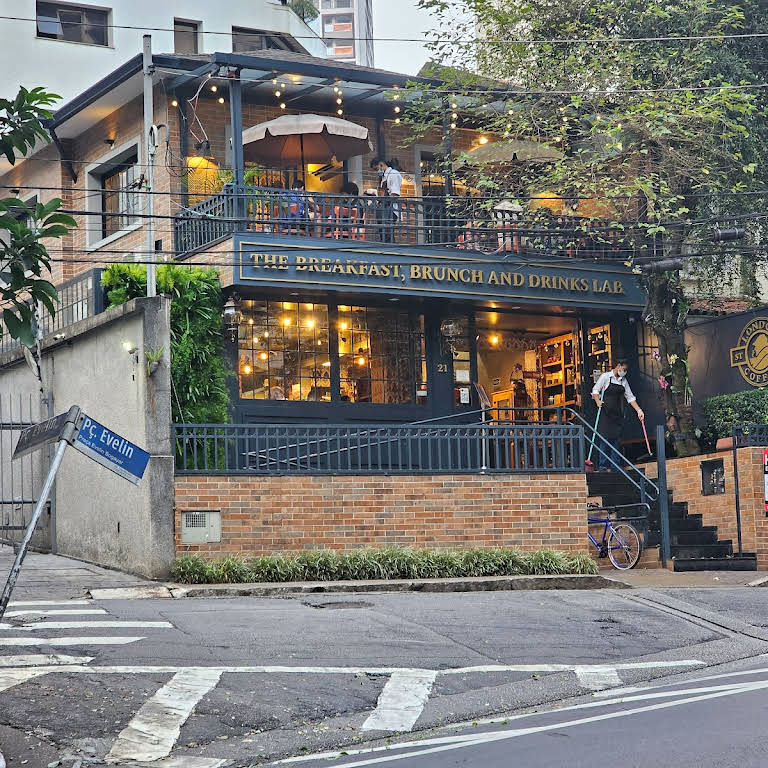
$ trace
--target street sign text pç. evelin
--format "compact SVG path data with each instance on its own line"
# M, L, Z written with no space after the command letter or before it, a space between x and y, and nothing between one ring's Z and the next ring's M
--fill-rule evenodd
M146 469L150 456L147 452L97 422L85 414L73 445L76 449L112 471L133 483L138 484Z

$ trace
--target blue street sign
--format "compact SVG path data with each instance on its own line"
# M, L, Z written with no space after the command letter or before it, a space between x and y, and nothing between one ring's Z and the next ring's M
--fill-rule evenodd
M112 471L137 485L143 476L150 457L149 453L103 426L86 415L83 415L83 420L74 443L75 448Z

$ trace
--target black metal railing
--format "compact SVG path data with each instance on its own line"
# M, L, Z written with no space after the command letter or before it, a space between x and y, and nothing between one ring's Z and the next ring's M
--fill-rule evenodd
M54 317L44 306L38 320L44 337L58 332L75 323L98 314L104 311L104 295L101 282L103 269L93 269L57 286L59 299ZM0 334L0 353L19 348L21 343L11 338L7 331Z
M640 228L618 227L599 220L542 214L536 225L520 221L518 212L493 207L499 200L465 197L383 197L336 195L261 187L226 185L222 192L187 208L175 221L176 251L181 254L193 251L235 232L245 232L359 242L378 242L403 245L435 245L491 253L531 253L561 257L626 260L631 256L651 256L661 251L658 238L648 238Z
M744 447L768 447L768 425L760 425L754 424L752 425L741 425L733 428L733 436L735 440L735 447L739 448Z
M498 473L576 473L584 471L584 433L581 427L568 424L374 425L285 425L263 424L246 425L176 424L174 428L177 474L443 474Z

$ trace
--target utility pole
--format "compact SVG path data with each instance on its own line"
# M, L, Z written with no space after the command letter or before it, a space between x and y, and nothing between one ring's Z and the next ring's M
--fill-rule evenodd
M147 297L156 296L155 234L154 219L154 163L157 145L157 133L154 123L153 94L153 78L154 70L152 58L151 35L143 35L143 92L145 185L146 192L145 219L147 280Z

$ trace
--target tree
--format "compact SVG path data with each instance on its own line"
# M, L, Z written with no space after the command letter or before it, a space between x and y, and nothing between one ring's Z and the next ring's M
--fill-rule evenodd
M37 336L37 305L41 302L53 317L58 296L56 289L43 275L50 271L50 261L43 240L64 237L76 223L72 217L57 212L62 205L59 198L29 206L18 198L0 199L0 299L3 305L2 315L3 323L11 337L30 347L34 347ZM50 141L42 121L52 118L49 108L59 97L40 88L29 90L21 88L14 100L0 99L0 152L13 166L19 155L24 156L35 148L38 140Z
M746 294L756 299L756 264L763 251L758 247L739 258L733 247L714 247L708 236L714 218L747 213L765 201L749 193L768 187L768 136L763 117L768 100L762 87L768 71L759 48L763 41L743 35L768 29L768 6L760 0L676 0L672 3L649 0L518 0L419 0L419 5L435 13L440 30L431 45L435 61L464 114L472 114L473 125L503 137L531 139L562 150L562 158L522 174L512 189L488 171L480 185L520 200L530 220L542 214L529 198L545 192L560 195L575 215L597 216L626 231L625 242L649 294L644 320L657 333L663 374L659 381L665 409L677 424L678 454L685 455L696 451L686 348L682 338L689 306L679 269L648 271L643 264L657 258L663 263L695 253L702 258L685 260L687 269L695 268L699 275L716 275L721 293L726 278L747 286ZM422 100L415 113L416 122L427 126L437 115L435 98ZM476 19L477 39L471 26L454 44L456 19ZM465 62L472 62L474 72L468 74ZM488 88L487 77L497 84Z
M312 21L318 17L319 12L311 0L291 0L288 4L295 14L301 18L303 22L308 22Z

